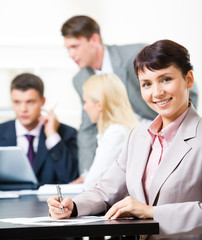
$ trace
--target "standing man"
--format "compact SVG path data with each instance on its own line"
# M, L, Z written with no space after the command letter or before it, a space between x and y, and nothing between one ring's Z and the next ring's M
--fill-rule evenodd
M39 183L44 184L68 183L78 177L77 141L77 131L72 127L59 123L53 111L47 112L46 110L46 117L41 115L41 107L45 104L44 87L42 80L38 76L28 73L24 73L14 78L11 84L11 97L13 106L17 119L0 124L0 146L21 146L28 155ZM32 148L32 156L31 158L28 152L30 147ZM29 145L28 139L32 139L33 146Z
M148 107L141 97L140 89L138 80L134 72L133 62L136 56L145 45L146 44L138 44L119 46L114 45L112 46L104 45L101 38L100 28L96 21L87 16L74 16L66 21L63 25L61 31L64 38L64 43L68 51L70 56L81 69L73 79L74 86L81 99L83 105L82 94L82 87L85 81L93 74L108 73L116 73L123 82L126 87L131 104L136 115L140 118L148 119L152 120L156 117L156 113ZM85 111L82 111L82 122L79 130L78 139L80 173L82 173L91 166L95 154L96 144L96 137L97 133L96 126L91 123ZM196 89L195 87L191 92L192 102L196 107L198 97Z

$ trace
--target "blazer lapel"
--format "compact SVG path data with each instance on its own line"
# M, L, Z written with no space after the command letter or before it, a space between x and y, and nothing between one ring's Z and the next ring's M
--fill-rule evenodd
M38 148L34 161L34 170L36 174L38 173L42 165L46 158L48 151L45 144L46 137L44 133L44 127L42 127L39 139Z
M169 176L177 167L180 162L181 162L183 158L191 149L187 141L188 140L196 136L196 129L199 119L199 117L193 108L191 107L180 127L163 160L159 166L153 179L151 183L151 185L149 193L149 201L150 205L153 205L160 189L166 180Z
M167 152L165 157L159 166L151 183L151 185L149 193L149 202L152 206L153 205L155 201L155 199L159 191L163 184L169 176L174 170L186 154L191 148L182 140L184 139L175 139L170 146L169 150Z
M133 159L131 160L134 164L130 171L131 171L131 175L130 173L131 178L129 181L134 183L132 188L135 196L138 196L138 200L146 204L146 200L142 183L142 180L150 151L151 147L152 140L150 136L147 131L145 132L144 132L136 145L136 147L135 149L140 149L138 152L135 150L133 154ZM136 161L132 160L135 159L136 159ZM138 169L138 171L136 170L133 169Z
M110 58L114 73L116 73L123 82L125 85L126 86L127 86L126 81L127 79L126 74L127 74L125 70L123 70L123 63L121 59L122 59L121 56L119 56L118 52L113 50L113 52L110 46L106 46L109 52Z

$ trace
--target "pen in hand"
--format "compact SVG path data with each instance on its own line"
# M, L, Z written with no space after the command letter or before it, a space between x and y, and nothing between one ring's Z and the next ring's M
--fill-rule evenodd
M62 196L61 189L59 185L56 185L57 190L58 198L61 204L62 200ZM62 212L64 212L65 211L63 206L62 208Z

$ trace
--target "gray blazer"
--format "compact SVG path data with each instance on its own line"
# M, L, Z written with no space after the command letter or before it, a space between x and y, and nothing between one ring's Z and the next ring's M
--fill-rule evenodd
M202 120L192 106L182 123L179 129L156 172L151 184L149 195L149 204L154 206L154 218L160 225L160 235L151 237L148 239L157 239L167 237L166 239L195 239L202 239L202 146ZM108 206L122 199L128 194L139 201L146 203L144 192L142 185L142 179L150 150L152 139L145 126L143 125L132 130L118 159L106 173L97 185L90 191L88 191L73 199L76 204L79 215L93 215L107 210ZM183 236L190 234L192 236Z
M147 105L142 98L140 91L139 82L135 74L133 64L134 60L136 56L139 52L146 44L132 44L134 45L115 46L117 45L110 46L106 46L109 52L110 57L114 73L122 80L127 90L128 96L134 111L143 118L149 119L153 120L157 114L152 110ZM85 169L89 169L93 161L95 154L95 150L97 146L96 138L97 130L95 124L91 123L85 111L83 109L82 114L82 122L78 134L79 159L79 163L80 173L82 173ZM83 106L82 91L82 87L84 83L89 77L96 73L90 68L82 68L79 72L73 79L73 83L76 90L80 97ZM191 96L193 104L196 106L198 96L196 86L191 91Z

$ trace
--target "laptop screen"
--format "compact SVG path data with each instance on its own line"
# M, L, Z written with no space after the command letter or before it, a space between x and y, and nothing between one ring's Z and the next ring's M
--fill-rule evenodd
M27 183L38 184L38 181L33 170L27 157L23 150L19 147L15 146L16 147L0 147L0 183Z

